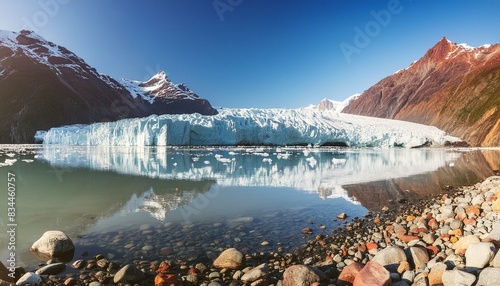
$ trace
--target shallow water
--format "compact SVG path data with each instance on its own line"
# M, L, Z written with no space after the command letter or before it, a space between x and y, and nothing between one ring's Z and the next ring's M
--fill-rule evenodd
M121 260L147 259L181 259L185 261L211 259L222 249L235 246L248 252L289 249L307 241L299 230L309 226L317 233L328 233L344 223L335 216L344 211L351 218L380 210L383 206L397 207L400 199L416 199L437 194L447 185L459 186L473 184L493 174L499 167L500 150L394 149L387 150L326 148L205 148L189 149L175 148L19 146L0 146L0 186L5 190L1 201L7 201L7 180L9 171L16 176L16 256L18 264L32 266L40 261L29 252L30 245L47 230L56 229L66 232L73 240L77 248L74 259L82 258L80 254L102 252ZM6 232L0 232L0 257L4 262L8 257ZM8 227L7 203L0 205L0 224L4 230ZM265 240L269 245L261 245Z

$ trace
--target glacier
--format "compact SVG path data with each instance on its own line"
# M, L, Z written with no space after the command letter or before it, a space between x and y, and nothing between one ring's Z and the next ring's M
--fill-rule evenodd
M366 147L380 147L384 148L397 147L409 148L430 145L442 146L449 142L461 141L460 139L449 135L435 127L402 121L361 116L341 113L335 110L295 109L231 109L219 109L219 114L207 116L198 114L164 115L152 115L145 118L125 119L114 122L95 123L88 125L73 125L54 128L47 131L38 131L34 139L45 144L88 146L226 146L249 145L287 146L300 145Z

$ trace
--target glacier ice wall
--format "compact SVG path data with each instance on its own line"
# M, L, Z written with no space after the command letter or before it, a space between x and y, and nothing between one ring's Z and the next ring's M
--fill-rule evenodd
M37 138L45 144L77 145L86 146L104 145L109 146L223 146L246 145L275 145L279 146L292 145L343 145L351 147L392 147L397 146L409 148L423 145L427 143L442 145L447 141L458 141L458 138L448 136L445 132L433 127L407 122L339 113L334 111L322 111L307 109L225 109L213 116L204 116L199 114L167 115L153 115L146 118L126 119L114 122L98 123L87 125L75 125L52 128L47 133L37 132Z

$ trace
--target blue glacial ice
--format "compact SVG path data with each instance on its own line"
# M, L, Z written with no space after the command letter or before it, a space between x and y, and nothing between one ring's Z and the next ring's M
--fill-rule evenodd
M410 148L429 144L443 146L447 141L451 142L460 140L434 127L409 122L369 117L340 113L332 110L322 111L314 109L222 109L218 115L208 116L196 114L150 116L146 118L126 119L114 122L98 123L87 125L75 125L53 128L48 131L39 131L35 136L37 140L47 144L90 146L222 146L249 145L274 145L278 146L305 145L335 145L353 147L401 147Z

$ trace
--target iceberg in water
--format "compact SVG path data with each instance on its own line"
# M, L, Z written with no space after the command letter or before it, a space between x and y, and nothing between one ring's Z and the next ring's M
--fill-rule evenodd
M146 118L125 119L114 122L97 123L89 125L75 125L53 128L45 133L41 131L37 132L36 139L46 144L74 145L145 146L223 146L246 145L317 145L322 146L327 145L357 147L403 147L410 148L428 144L443 145L447 142L459 141L460 139L449 136L443 131L434 127L408 122L340 113L332 110L321 111L310 109L222 109L218 115L208 116L193 114L150 116Z

